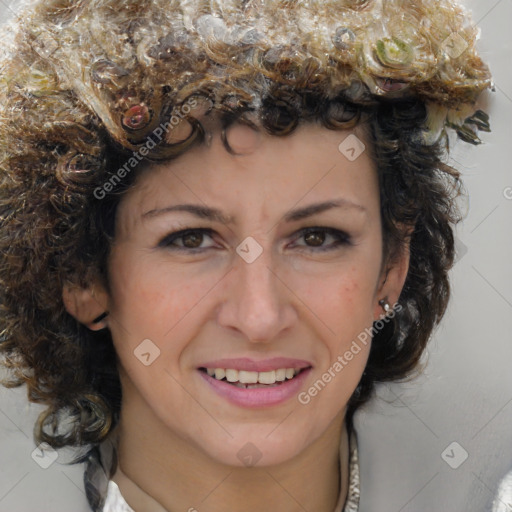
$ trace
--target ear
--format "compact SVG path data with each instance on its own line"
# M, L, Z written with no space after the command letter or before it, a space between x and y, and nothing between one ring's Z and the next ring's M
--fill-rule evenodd
M392 308L396 304L403 288L409 270L410 254L410 246L409 241L407 241L393 259L385 263L380 277L375 299L374 314L374 320L376 321L382 318L384 311L378 301L385 299Z
M64 305L68 313L81 323L91 330L96 331L100 330L108 326L108 296L103 286L96 284L86 288L82 288L75 285L64 285L62 294Z

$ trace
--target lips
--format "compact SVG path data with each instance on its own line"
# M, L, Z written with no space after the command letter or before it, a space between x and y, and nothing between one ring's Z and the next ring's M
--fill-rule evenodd
M200 374L212 390L232 403L239 406L252 408L257 407L264 407L281 403L289 399L297 393L312 367L308 361L286 358L275 358L258 361L247 358L238 359L225 359L206 362L198 368Z

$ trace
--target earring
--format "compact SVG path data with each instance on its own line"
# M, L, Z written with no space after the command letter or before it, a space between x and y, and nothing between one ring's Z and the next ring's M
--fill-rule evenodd
M387 316L391 310L391 307L387 299L387 297L386 297L383 299L379 300L379 304L382 308L384 311Z

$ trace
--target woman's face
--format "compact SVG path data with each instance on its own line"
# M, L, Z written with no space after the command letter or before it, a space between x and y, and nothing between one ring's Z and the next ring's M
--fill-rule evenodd
M210 144L192 149L171 163L150 167L139 175L136 186L124 196L117 211L115 240L109 263L110 290L108 295L109 325L120 361L124 402L140 407L141 413L165 426L172 433L219 462L242 466L246 455L261 459L261 464L275 464L290 459L325 433L330 425L342 421L348 401L363 373L370 347L356 340L383 312L377 301L387 295L391 303L397 300L403 275L397 267L384 275L377 175L367 151L358 156L347 147L354 135L339 148L349 132L332 131L316 125L304 125L287 138L272 137L235 124L227 138L245 156L234 156L226 151L216 130Z

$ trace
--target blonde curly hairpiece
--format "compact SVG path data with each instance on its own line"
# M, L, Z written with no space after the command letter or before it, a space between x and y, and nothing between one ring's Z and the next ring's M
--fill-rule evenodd
M27 29L27 62L7 62L2 71L0 97L5 96L20 80L35 96L71 89L99 117L110 134L122 146L135 152L169 113L192 93L203 90L213 101L222 97L222 89L239 92L236 101L256 110L268 87L267 77L297 87L320 87L329 99L342 92L355 103L371 102L372 96L396 97L414 95L426 102L427 110L423 143L433 144L452 127L464 141L479 144L478 130L489 131L487 114L475 108L475 100L483 90L492 86L489 70L474 49L479 32L461 6L450 0L218 0L86 1L52 0L41 2L18 23ZM82 157L70 167L93 167L100 150L88 147L87 158ZM152 154L172 155L163 139ZM88 137L81 129L80 140Z

